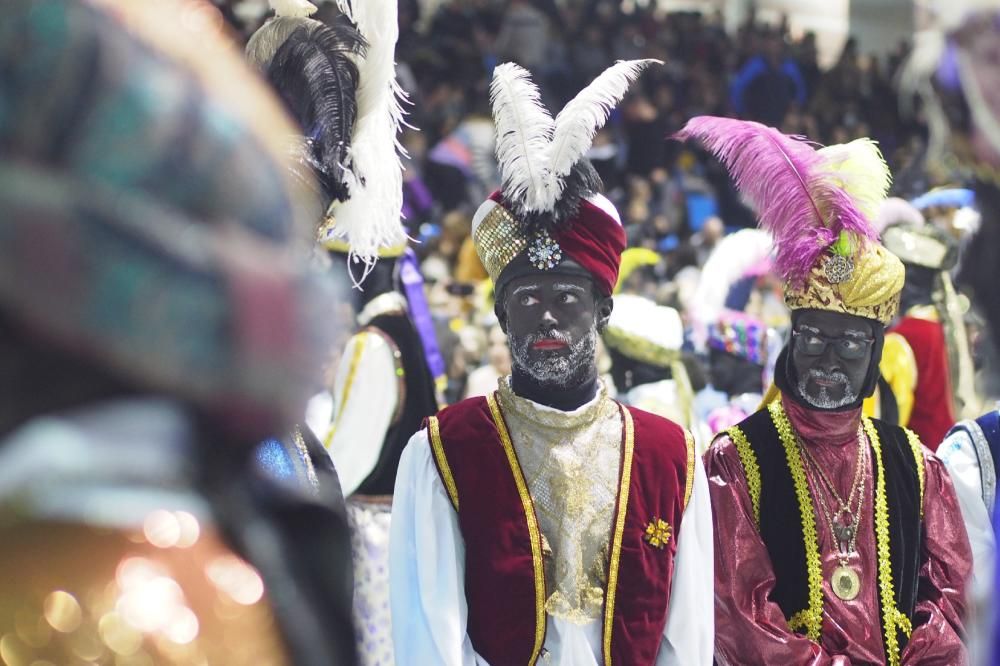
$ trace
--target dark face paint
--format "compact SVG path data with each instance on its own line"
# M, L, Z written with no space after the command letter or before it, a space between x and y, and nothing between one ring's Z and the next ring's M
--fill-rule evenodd
M791 344L792 361L798 380L798 392L805 401L814 407L825 409L832 409L856 402L863 389L873 353L874 333L871 322L861 318L839 313L818 310L805 312L797 319Z
M596 376L596 345L598 321L610 315L610 299L596 296L591 278L557 273L529 275L512 279L505 287L505 301L501 320L509 339L514 370L529 377L540 386L558 388L574 387Z

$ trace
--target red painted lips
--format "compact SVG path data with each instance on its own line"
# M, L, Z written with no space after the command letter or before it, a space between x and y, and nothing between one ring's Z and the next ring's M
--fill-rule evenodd
M565 348L569 345L564 341L556 339L544 339L535 342L532 344L532 348L538 350L560 350Z

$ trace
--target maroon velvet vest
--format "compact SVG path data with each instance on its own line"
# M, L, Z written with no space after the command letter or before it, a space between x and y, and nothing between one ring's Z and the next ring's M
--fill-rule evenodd
M438 471L455 508L466 549L465 592L468 605L468 633L475 651L495 666L535 664L544 646L546 589L540 531L534 508L495 396L468 399L449 407L427 421L429 437ZM607 665L639 666L655 662L666 624L678 531L693 483L694 447L689 435L672 421L629 407L622 407L622 461L619 490L612 523L603 627L603 655Z

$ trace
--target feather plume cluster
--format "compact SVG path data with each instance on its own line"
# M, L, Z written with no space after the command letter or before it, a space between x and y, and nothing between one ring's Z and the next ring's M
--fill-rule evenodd
M344 16L328 25L315 21L307 21L284 40L267 66L264 73L304 132L304 143L300 157L313 171L322 188L326 207L333 201L344 201L348 195L346 174L350 167L350 153L351 137L357 113L355 91L358 85L359 73L355 59L364 55L366 44L362 36Z
M317 7L307 0L269 0L270 7L275 13L277 17L289 17L298 18L309 17L318 11Z
M502 177L501 190L515 217L530 225L556 225L576 213L581 198L600 189L600 180L592 167L583 159L599 129L604 125L612 109L624 96L629 86L649 64L660 61L648 60L619 61L599 76L564 107L554 119L542 103L539 90L525 69L513 63L504 63L495 68L491 85L491 102L497 135L496 152Z
M866 242L876 240L878 235L872 223L877 207L888 188L888 170L873 142L864 140L843 146L831 147L824 152L803 139L785 135L777 130L752 121L700 116L690 120L674 138L697 140L726 166L737 188L756 210L761 228L771 233L776 248L775 271L795 287L801 286L820 257L844 236L849 238L856 252Z
M402 106L405 96L395 78L394 50L398 37L397 0L366 0L349 3L345 0L338 0L338 7L357 27L368 43L367 56L358 63L360 82L357 92L357 116L350 154L351 168L346 174L349 198L331 209L335 222L329 233L333 238L345 238L351 248L351 256L366 263L366 273L378 258L378 248L403 244L407 239L401 223L402 197L402 158L405 154L398 137L404 114Z
M852 199L859 210L867 220L874 222L891 186L891 172L876 143L868 138L861 138L845 144L838 144L824 147L818 150L823 159L825 168L832 182L844 190Z

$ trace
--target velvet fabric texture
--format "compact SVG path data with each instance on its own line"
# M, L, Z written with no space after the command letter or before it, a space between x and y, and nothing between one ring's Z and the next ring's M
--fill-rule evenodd
M953 405L953 393L949 365L947 344L943 326L940 322L909 315L900 319L891 330L905 338L912 348L917 367L917 384L914 391L914 402L908 425L932 451L936 450L956 421Z
M784 448L768 411L764 408L737 425L747 438L759 466L761 482L760 509L760 533L770 557L777 580L770 599L779 605L787 619L808 607L808 581L803 530L799 507ZM917 464L903 429L873 420L881 444L885 471L888 509L890 551L895 607L917 626L920 620L913 617L917 594L921 556L922 522ZM899 631L898 638L901 649L907 644L907 637ZM794 427L798 428L793 411L789 409L788 416ZM875 479L873 455L871 475ZM874 493L872 482L867 488Z
M478 396L448 407L438 414L441 439L450 472L457 488L459 525L466 545L466 569L465 590L469 610L467 631L476 652L492 664L529 664L536 633L536 596L531 544L525 510L486 399ZM612 664L654 664L662 641L668 612L676 543L685 504L689 470L685 432L674 423L640 410L625 407L633 417L634 445L614 599L610 652ZM648 524L660 519L670 524L671 536L663 548L654 547L644 539ZM623 498L619 495L612 523L612 538ZM610 584L605 597L606 613L609 600Z
M619 221L593 202L582 199L576 215L558 227L552 235L565 256L573 260L583 267L594 280L596 286L601 294L607 296L611 295L617 282L622 253L627 245L626 233ZM499 191L489 197L510 211ZM505 268L497 282L498 287L512 277Z

